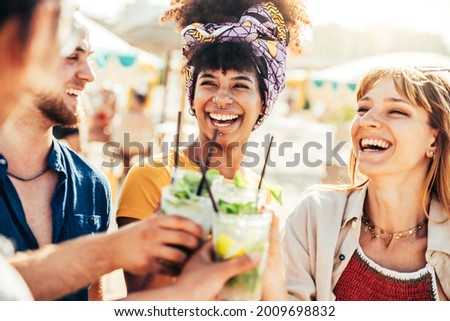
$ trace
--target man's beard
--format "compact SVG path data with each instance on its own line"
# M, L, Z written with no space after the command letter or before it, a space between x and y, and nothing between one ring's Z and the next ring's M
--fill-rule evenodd
M37 94L36 97L36 104L38 108L45 117L53 123L64 127L76 127L80 121L80 117L78 111L78 106L75 112L71 111L65 104L62 95L50 94Z

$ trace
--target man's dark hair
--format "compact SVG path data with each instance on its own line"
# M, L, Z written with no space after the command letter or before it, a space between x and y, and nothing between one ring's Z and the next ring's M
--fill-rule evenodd
M29 35L30 29L30 23L32 19L33 13L36 7L40 0L0 0L0 30L8 20L16 18L19 22L20 26L20 30L18 34L20 38L18 40L23 44L27 43Z

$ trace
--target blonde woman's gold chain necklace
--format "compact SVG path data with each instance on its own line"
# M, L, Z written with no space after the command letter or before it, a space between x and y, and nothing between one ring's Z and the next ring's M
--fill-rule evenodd
M371 238L374 239L378 238L383 240L387 245L391 243L392 240L397 240L402 239L415 234L423 228L428 221L428 219L424 220L413 227L399 232L387 233L381 228L372 223L368 216L363 212L362 219L362 223L364 224L363 231L371 234Z

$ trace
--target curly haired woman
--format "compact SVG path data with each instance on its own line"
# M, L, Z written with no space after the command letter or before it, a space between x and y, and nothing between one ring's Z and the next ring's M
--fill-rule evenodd
M200 134L196 141L179 151L179 167L200 171L200 164L206 164L207 152L215 130L219 131L210 167L217 169L225 178L232 179L239 170L248 182L257 184L259 176L247 169L241 168L243 157L243 149L238 147L245 146L252 131L258 127L270 113L279 93L285 88L285 76L287 49L290 38L293 51L300 52L300 39L301 27L309 22L300 1L276 0L271 2L232 0L194 0L174 3L171 9L164 15L163 20L175 20L186 42L182 52L187 60L184 71L191 115L196 117ZM170 151L169 155L161 156L158 161L131 169L124 183L120 198L117 219L119 226L153 215L160 201L162 188L170 183L171 169L174 163L174 151ZM127 276L127 284L130 291L147 287L152 282L147 279Z

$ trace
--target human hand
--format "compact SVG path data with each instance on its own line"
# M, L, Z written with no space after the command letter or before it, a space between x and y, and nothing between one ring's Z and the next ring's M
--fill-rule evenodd
M261 259L260 253L252 253L227 260L219 262L214 262L213 257L213 248L212 241L208 241L196 252L186 264L181 274L175 283L170 286L174 288L173 293L177 293L177 297L172 300L187 300L191 301L198 300L209 300L217 296L227 281L232 277L238 274L243 273L257 267Z
M285 282L283 275L281 240L281 235L279 229L279 220L275 213L272 210L272 221L270 229L269 247L266 264L263 277L262 300L265 301L284 301L288 300Z
M191 220L177 216L155 216L145 220L132 223L121 228L116 232L111 234L112 240L112 248L114 252L114 257L116 268L122 268L129 273L140 275L150 273L166 273L171 274L174 272L165 265L161 264L161 260L182 264L188 259L187 254L173 246L181 246L190 250L195 250L200 244L200 240L203 233L202 228Z

